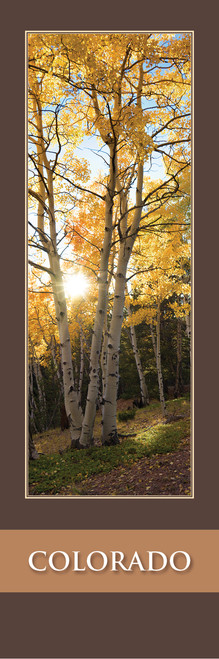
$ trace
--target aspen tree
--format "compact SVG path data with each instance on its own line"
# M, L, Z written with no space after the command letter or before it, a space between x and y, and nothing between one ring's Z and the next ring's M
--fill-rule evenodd
M139 377L140 387L141 400L143 405L149 404L149 395L147 386L142 366L141 359L137 344L137 340L134 323L132 325L132 316L129 299L128 290L127 291L127 300L126 304L129 318L130 322L130 337L134 355L137 369Z
M160 335L160 303L159 301L157 307L156 322L155 320L156 328L156 339L154 333L153 323L150 324L152 341L153 345L156 362L158 379L159 393L162 412L163 416L167 415L166 414L166 407L164 395L163 378L162 373L161 358Z
M73 401L76 416L73 424L76 434L72 444L78 445L79 429L81 425L80 446L87 447L92 440L99 386L99 376L103 333L108 301L109 260L113 244L113 228L117 233L118 253L112 314L109 330L107 357L104 376L103 443L109 444L118 442L116 423L116 404L119 374L119 352L127 271L136 237L142 228L152 231L160 225L157 219L160 208L178 192L180 183L178 178L189 163L190 65L190 35L134 34L68 34L42 35L40 54L37 61L30 58L30 69L36 75L47 75L56 98L60 102L60 84L65 99L71 99L74 114L86 128L86 133L99 136L101 146L105 145L109 161L109 168L105 195L101 195L90 188L90 194L95 194L104 201L105 223L98 272L98 299L94 322L90 361L90 378L83 424L76 414L77 400ZM57 321L61 335L67 314L62 293L63 315L60 320L60 310L57 306L62 289L62 276L54 233L54 219L53 168L47 157L47 147L42 150L42 135L40 111L37 104L38 178L39 188L38 203L38 229L42 246L49 253L50 273L53 287ZM165 179L146 191L143 174L145 164L149 169L152 156L163 157L166 173ZM122 170L120 158L124 149L128 154L127 176ZM50 233L49 239L42 224L45 211L49 219ZM71 122L66 112L63 134L70 135ZM132 205L130 191L135 181L136 187L136 198ZM119 198L120 214L115 221L115 201ZM62 346L68 341L66 330ZM60 156L60 141L56 139L58 151ZM152 214L154 208L158 212L155 220ZM46 172L46 189L42 182ZM69 177L64 175L63 180L69 183ZM69 350L67 363L71 360ZM70 390L66 380L65 389ZM63 157L63 173L65 168Z
M33 189L29 188L29 193L32 198L36 199L37 203L37 216L38 220L37 229L40 241L45 252L47 253L49 261L49 268L43 268L50 274L54 300L61 352L61 359L63 374L63 382L65 406L70 428L71 440L72 447L77 446L79 441L82 423L82 412L79 404L77 392L75 388L74 381L70 339L68 326L67 311L63 279L62 272L60 266L60 259L57 248L57 234L54 197L54 173L58 155L56 154L53 165L47 156L47 144L44 137L43 117L42 106L40 97L41 93L40 84L35 76L31 91L31 96L33 104L33 120L35 124L35 140L37 155L37 161L36 166L38 174L38 193ZM45 212L47 213L49 225L49 236L45 228Z

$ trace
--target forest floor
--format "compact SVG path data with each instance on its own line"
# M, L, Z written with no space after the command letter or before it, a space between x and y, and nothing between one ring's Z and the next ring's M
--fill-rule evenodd
M145 408L136 410L134 418L127 420L118 420L118 430L120 438L120 445L108 447L101 447L101 417L98 413L94 430L95 441L93 446L86 450L69 450L69 430L62 431L58 428L34 436L34 442L41 455L38 460L30 462L29 471L30 486L29 496L145 496L191 496L190 476L191 472L190 439L190 403L187 397L167 401L167 420L162 420L159 401L153 401ZM132 406L132 400L119 400L118 405L118 416Z
M113 469L109 474L97 475L89 478L81 488L81 495L96 496L106 496L110 495L125 496L175 496L190 495L190 439L188 438L181 442L181 449L173 453L169 453L165 455L157 455L152 457L139 459L138 462L130 467L120 467Z

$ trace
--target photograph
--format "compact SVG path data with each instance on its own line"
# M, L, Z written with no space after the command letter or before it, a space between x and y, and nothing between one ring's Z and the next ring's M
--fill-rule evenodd
M194 499L194 476L192 411L193 405L192 293L193 247L193 160L192 153L193 131L193 31L90 31L45 31L26 32L26 262L27 280L26 303L26 498L183 498Z

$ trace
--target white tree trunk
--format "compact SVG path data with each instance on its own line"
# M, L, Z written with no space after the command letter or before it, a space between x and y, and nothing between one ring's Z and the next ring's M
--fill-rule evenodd
M105 396L106 388L107 368L107 354L108 334L107 314L107 312L105 316L104 327L103 338L101 354L101 362L102 382L102 400L104 400Z
M80 439L80 446L83 447L89 446L93 438L93 429L96 412L96 406L98 397L99 385L99 375L101 346L103 330L107 307L108 293L108 267L112 236L113 201L115 192L116 170L115 160L116 156L116 146L114 142L110 147L110 174L108 188L105 203L105 227L103 245L101 253L99 277L98 302L96 310L93 332L90 359L90 379L89 383L84 417L82 431Z
M59 332L61 352L61 360L63 375L64 401L66 412L69 423L71 439L71 444L72 448L78 447L82 424L82 412L74 380L71 349L70 339L68 325L67 312L64 288L62 276L60 269L58 255L53 255L51 259L51 263L55 278L52 277L53 289L57 316L57 320Z
M149 404L149 396L147 387L143 371L142 366L140 355L137 345L137 339L135 329L135 327L131 325L130 328L130 332L131 342L135 359L137 369L139 377L140 385L141 398L143 405Z
M177 397L180 393L182 382L181 366L182 364L182 330L181 319L177 317L177 356L176 375L176 379L175 383L174 396Z
M71 447L78 447L82 424L82 413L74 383L72 358L69 332L68 325L66 301L59 256L57 251L56 236L56 226L54 202L53 181L54 173L51 164L46 155L46 145L44 141L42 119L42 109L39 99L36 94L35 106L36 120L38 135L37 148L38 160L39 182L38 211L38 231L41 242L49 257L50 271L54 300L61 350L61 359L63 375L64 401L70 428L71 442ZM44 215L45 209L48 214L50 237L45 233L44 226ZM48 206L45 205L46 194L47 192ZM36 89L38 84L36 80Z
M119 355L120 349L121 331L123 319L127 268L139 226L141 217L142 201L143 171L143 163L140 161L138 165L138 173L136 189L136 208L133 221L128 236L126 230L126 219L125 211L122 213L124 217L119 229L123 233L119 251L117 271L115 281L115 287L113 307L108 340L107 365L107 375L102 434L102 443L108 445L118 443L118 438L116 417L117 405L117 395L119 380ZM125 210L126 204L126 199L123 199L124 203L123 207Z
M104 416L104 408L103 403L105 396L106 391L107 375L107 356L108 334L108 322L107 309L106 307L106 312L104 321L102 346L101 353L101 363L102 385L102 416ZM111 258L110 268L110 272L108 281L107 300L107 307L108 307L109 290L112 278L114 266L115 255L116 251L114 242ZM117 220L117 215L118 207L115 214L115 224Z
M78 398L78 394L75 385L74 380L72 359L70 338L68 325L67 310L65 294L62 273L60 267L60 262L56 247L56 230L54 206L53 183L53 175L49 163L44 154L46 161L48 187L49 191L50 231L51 240L49 246L49 259L51 271L51 279L56 313L56 317L59 333L61 352L61 360L63 376L64 400L65 407L70 429L71 443L72 448L78 447L82 424L82 412Z
M166 408L164 395L163 380L161 364L161 360L160 339L160 304L158 303L157 315L156 324L156 341L154 336L153 323L150 324L152 341L155 355L156 361L158 380L159 392L161 407L163 416L166 416Z
M137 340L136 333L134 325L130 324L130 334L131 342L135 359L137 369L139 377L140 385L141 398L143 405L149 404L149 397L148 390L145 379L142 366L140 354L137 345ZM127 309L130 320L132 315L131 312L129 301L127 303ZM128 300L128 289L126 289L127 295Z
M106 444L111 444L118 443L117 427L116 420L116 406L119 377L119 352L120 346L121 330L123 319L123 314L125 294L127 259L127 255L123 256L120 249L118 265L116 276L115 291L112 316L109 333L107 351L107 377L104 404L102 443Z
M80 366L79 381L78 394L78 398L81 405L82 390L82 388L84 369L84 354L83 335L81 327L80 330Z

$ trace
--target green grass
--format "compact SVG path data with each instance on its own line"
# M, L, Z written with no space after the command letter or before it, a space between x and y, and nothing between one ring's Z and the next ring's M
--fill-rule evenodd
M122 411L118 412L117 416L119 421L127 421L134 418L136 413L136 410L134 409L129 409Z
M78 484L95 474L102 473L107 473L119 466L130 466L144 456L150 456L172 452L178 449L181 441L190 434L190 421L187 417L170 424L160 424L148 429L140 430L134 438L128 438L123 440L121 444L115 446L107 447L95 446L86 450L80 450L68 451L62 454L42 455L39 460L30 463L29 474L31 493L38 495L47 495L68 494L68 489L76 495L80 493Z

